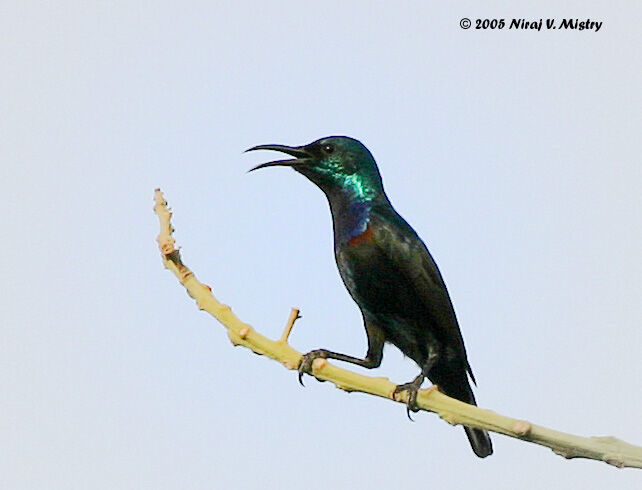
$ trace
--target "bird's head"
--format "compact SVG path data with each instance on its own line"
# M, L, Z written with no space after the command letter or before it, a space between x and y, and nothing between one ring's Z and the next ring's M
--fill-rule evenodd
M339 192L345 193L357 199L370 200L384 194L381 178L375 161L368 149L358 140L343 136L331 136L316 141L307 145L294 147L272 144L255 146L246 151L267 150L279 151L295 158L272 161L255 166L250 171L273 166L287 166L302 174L317 185L329 196Z

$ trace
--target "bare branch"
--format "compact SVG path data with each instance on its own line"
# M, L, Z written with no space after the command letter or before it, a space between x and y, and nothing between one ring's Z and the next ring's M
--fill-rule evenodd
M555 453L567 458L584 458L602 461L619 468L626 467L642 468L642 448L611 437L583 437L557 431L533 424L527 421L512 418L453 399L432 388L418 392L417 407L423 410L436 413L447 422L454 425L460 424L491 431L551 448ZM270 357L291 370L297 369L303 355L286 343L298 315L300 310L293 308L281 338L275 341L267 338L242 321L232 312L230 307L219 302L213 295L210 287L199 282L194 275L182 262L172 235L171 214L161 191L157 189L155 193L155 211L160 221L160 233L157 239L165 267L173 272L201 310L205 310L213 316L227 329L228 335L233 344L247 347L256 353ZM407 391L392 398L396 385L386 378L366 376L340 368L322 359L316 359L312 366L313 376L322 381L329 381L345 391L366 393L402 403L407 403Z

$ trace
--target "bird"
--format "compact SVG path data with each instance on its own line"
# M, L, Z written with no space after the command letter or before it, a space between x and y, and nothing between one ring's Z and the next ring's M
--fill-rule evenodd
M290 167L314 183L326 195L332 216L335 260L343 283L361 311L367 338L367 352L364 359L324 349L316 349L304 355L299 367L299 382L304 374L311 374L312 362L318 358L338 360L371 369L379 367L382 361L384 344L391 343L420 367L420 373L413 381L397 386L395 394L407 391L407 410L417 411L416 400L418 391L426 377L444 394L469 404L477 405L468 377L476 384L452 302L444 281L434 259L417 233L395 210L385 192L380 172L372 154L359 140L345 136L328 136L302 146L267 144L255 146L245 151L270 150L280 152L292 157L256 165L248 171L271 167ZM493 453L490 437L485 430L463 426L474 453L482 459Z

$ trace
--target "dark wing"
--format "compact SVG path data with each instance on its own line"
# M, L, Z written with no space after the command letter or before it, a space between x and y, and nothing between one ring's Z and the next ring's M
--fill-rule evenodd
M468 363L463 340L452 303L442 276L433 258L425 245L411 226L391 208L387 207L374 208L371 217L374 244L391 264L393 269L401 275L401 279L413 289L422 314L426 316L426 323L448 348L465 362L465 366L474 383L474 377Z

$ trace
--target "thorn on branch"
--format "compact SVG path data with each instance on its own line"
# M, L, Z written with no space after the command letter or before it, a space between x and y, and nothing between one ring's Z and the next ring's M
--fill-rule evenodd
M617 458L608 458L604 461L608 464L614 466L618 468L622 468L626 465L624 463L621 459Z
M526 421L517 421L514 425L513 429L515 433L518 437L523 437L528 435L531 431L532 427L530 423Z
M324 358L316 358L312 363L312 370L313 374L316 374L323 370L327 364L328 364L326 359Z

